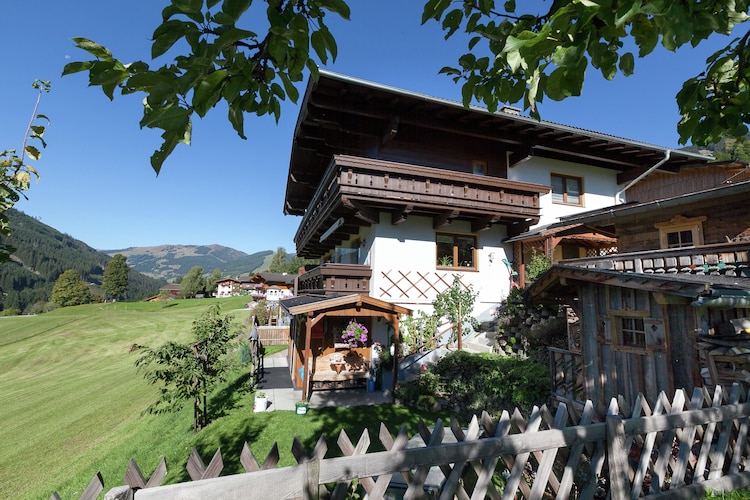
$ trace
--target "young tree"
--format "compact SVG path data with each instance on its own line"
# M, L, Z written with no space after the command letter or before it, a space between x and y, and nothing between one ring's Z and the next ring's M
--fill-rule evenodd
M214 295L217 289L217 283L222 277L221 269L215 268L210 276L206 278L205 283L206 291L210 296Z
M159 399L150 405L146 410L151 413L175 412L180 410L188 401L192 400L194 409L194 431L198 431L210 423L207 407L207 396L221 381L225 380L229 364L227 353L229 344L236 334L232 316L221 316L219 304L214 304L192 325L193 340L185 345L170 341L155 349L137 345L133 347L143 352L135 364L150 384L162 384Z
M62 273L56 281L53 287L51 297L52 302L59 307L64 307L85 304L91 302L91 292L88 285L81 279L77 271L70 269Z
M444 317L449 321L452 326L452 339L457 341L457 348L462 351L463 323L470 323L476 330L477 326L477 321L472 315L475 300L478 294L473 289L472 285L464 286L461 282L461 274L455 274L452 286L447 290L437 296L433 302L434 314L439 317Z
M188 297L192 297L204 291L206 287L205 280L203 276L203 269L199 266L193 266L183 278L180 284L180 289L183 296Z
M113 258L107 265L104 272L102 289L108 298L120 299L125 293L128 286L128 281L129 269L124 255L120 254L116 254Z
M29 187L32 176L39 178L38 171L26 163L26 159L37 160L42 156L37 147L27 143L29 139L34 139L44 148L46 144L43 138L46 128L39 124L40 120L48 124L49 120L45 115L36 114L43 92L50 92L50 81L36 80L32 85L38 92L37 99L25 135L19 156L14 149L0 151L0 263L9 261L10 254L16 250L2 242L2 238L10 235L9 221L6 212L11 209Z
M276 252L272 256L271 262L269 265L269 272L276 273L282 273L287 272L288 266L288 255L286 251L283 247L278 247Z
M153 70L143 60L127 64L116 59L108 49L86 38L74 38L75 44L96 59L66 64L63 75L88 71L90 85L99 86L111 100L118 89L122 94L145 93L142 127L162 129L163 145L151 157L151 166L157 173L179 142L190 144L193 113L202 117L221 100L227 102L229 122L244 140L244 113L280 116L280 100L298 101L299 92L295 85L303 79L305 67L315 78L319 69L313 55L324 65L337 57L337 44L323 19L328 12L349 20L350 10L345 0L277 0L267 11L267 19L250 18L251 0L172 0L162 12L163 23L154 30L151 57L155 59L177 46L177 63L169 62ZM468 107L475 99L494 111L500 103L523 103L533 116L540 117L537 105L546 96L556 101L580 94L589 64L611 80L618 71L627 76L635 70L635 55L625 47L636 46L639 58L649 55L659 42L672 52L685 44L698 45L713 33L730 34L735 25L748 21L748 0L683 1L643 0L554 0L546 13L536 13L538 2L524 2L519 10L516 2L427 0L421 22L440 21L447 38L462 30L468 41L468 53L459 58L458 67L445 67L440 71L462 83L463 102ZM677 97L682 119L678 126L681 142L702 145L718 141L722 136L747 134L750 70L748 32L708 59L706 71L686 82Z

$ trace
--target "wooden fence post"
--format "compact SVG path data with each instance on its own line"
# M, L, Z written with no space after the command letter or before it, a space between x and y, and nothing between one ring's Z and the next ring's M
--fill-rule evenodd
M609 469L610 495L612 500L627 500L630 496L630 483L628 475L628 454L625 446L626 442L623 419L621 416L609 414L606 417L606 428L607 450Z
M303 463L304 471L303 476L304 480L302 496L303 500L317 500L319 497L319 486L320 464L320 459L314 458Z

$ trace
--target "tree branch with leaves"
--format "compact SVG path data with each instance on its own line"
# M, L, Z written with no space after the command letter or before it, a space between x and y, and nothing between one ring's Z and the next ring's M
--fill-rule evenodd
M41 159L41 152L35 145L29 144L29 140L38 141L42 148L46 148L44 137L46 126L39 123L49 124L49 118L42 114L37 114L42 94L50 91L50 81L35 80L31 86L38 91L37 98L30 119L25 132L20 153L13 149L0 151L0 263L8 261L15 248L2 242L2 238L10 235L11 230L6 212L15 205L29 188L32 177L40 178L37 170L27 163L27 159L35 161Z
M173 0L162 10L162 23L154 29L151 59L175 54L172 61L153 69L145 62L122 63L105 47L87 38L74 38L74 43L96 59L66 64L63 75L88 71L90 86L98 86L112 100L117 90L122 94L145 93L141 126L161 130L163 143L150 159L157 174L178 143L190 144L193 115L204 116L222 100L228 106L228 119L239 136L244 138L244 114L280 116L282 99L297 102L305 70L317 79L319 65L337 58L337 41L325 22L327 12L348 20L351 12L345 0L266 0L266 24L249 10L253 0ZM482 103L493 113L502 104L522 103L532 117L541 118L538 105L546 98L558 100L580 95L590 66L610 81L619 72L627 77L635 71L636 54L626 47L635 46L638 58L649 56L659 44L671 52L685 45L697 46L714 34L728 35L739 25L748 21L748 0L681 1L645 0L552 0L544 13L533 13L536 3L523 3L520 9L514 0L427 0L421 22L440 22L447 39L460 32L467 38L467 51L454 66L445 66L439 71L460 83L463 104ZM677 128L682 142L706 145L728 135L745 136L750 106L748 91L747 34L709 58L705 72L687 81L676 98L682 118ZM245 26L252 19L254 27Z

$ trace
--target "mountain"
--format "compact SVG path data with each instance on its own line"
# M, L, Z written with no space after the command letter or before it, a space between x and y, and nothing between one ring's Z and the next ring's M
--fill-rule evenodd
M228 247L215 245L164 245L148 247L133 247L116 250L103 250L107 254L111 256L119 253L126 257L128 266L141 273L148 276L170 280L183 276L194 266L200 266L207 275L215 269L220 269L223 276L232 275L247 274L255 271L262 267L267 256L274 254L270 250L248 254Z
M105 268L111 257L17 210L12 209L6 212L10 222L11 236L3 240L17 249L11 257L11 261L0 265L0 310L11 308L27 312L36 304L42 305L50 299L52 287L60 274L69 269L77 271L83 280L93 285L96 294L96 287L101 284ZM131 269L128 287L124 299L133 300L156 294L165 281L151 278Z

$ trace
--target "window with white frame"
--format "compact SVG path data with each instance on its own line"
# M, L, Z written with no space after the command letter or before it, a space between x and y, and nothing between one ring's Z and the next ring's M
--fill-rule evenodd
M666 222L658 223L653 225L659 230L660 242L661 249L689 247L695 246L703 244L702 222L706 220L706 216L687 218L679 215Z

